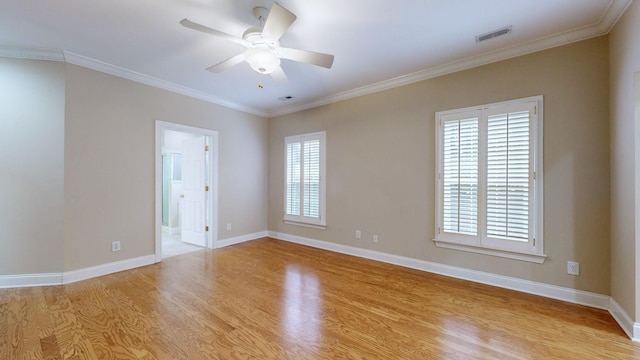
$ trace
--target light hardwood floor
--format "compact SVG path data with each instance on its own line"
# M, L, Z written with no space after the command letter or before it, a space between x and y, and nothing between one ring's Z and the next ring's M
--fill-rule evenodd
M0 290L0 359L631 359L640 358L640 345L630 341L608 313L604 311L362 259L269 239L263 239L216 250L203 250L169 258L158 264L63 286L10 289Z

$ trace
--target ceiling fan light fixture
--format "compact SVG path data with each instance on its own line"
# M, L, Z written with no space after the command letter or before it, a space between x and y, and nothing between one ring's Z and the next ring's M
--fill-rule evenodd
M280 65L282 59L315 65L327 68L331 68L334 59L332 55L298 49L280 47L279 40L297 18L295 14L284 8L277 3L273 3L270 11L263 7L254 7L254 14L260 23L260 28L250 28L246 30L241 38L223 32L191 21L185 18L179 22L184 27L235 42L247 48L244 52L233 56L206 69L211 72L218 73L244 61L248 63L253 70L261 74L269 74L277 82L285 82L287 77Z
M254 48L247 51L245 55L245 59L254 70L259 73L264 74L268 74L272 73L275 69L279 67L281 60L276 54L269 50L263 49Z

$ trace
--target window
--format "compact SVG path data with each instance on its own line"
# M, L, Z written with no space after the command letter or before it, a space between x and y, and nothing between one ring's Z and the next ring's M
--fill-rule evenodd
M284 221L291 224L315 227L324 229L326 225L325 216L325 154L326 132L318 132L309 134L285 137L285 210Z
M436 113L437 155L436 192L436 234L434 240L437 246L542 263L545 257L543 253L542 178L542 96L482 106Z

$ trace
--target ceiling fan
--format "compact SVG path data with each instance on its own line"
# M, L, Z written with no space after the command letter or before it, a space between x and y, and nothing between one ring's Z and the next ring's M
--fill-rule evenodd
M270 11L263 7L254 7L253 12L260 22L261 29L253 27L244 32L242 38L225 33L191 21L186 18L180 21L181 26L232 41L247 47L245 51L208 68L210 72L219 73L245 60L256 72L263 74L269 74L278 82L286 81L286 76L280 65L282 59L297 61L327 68L331 68L334 59L333 55L291 48L281 47L279 41L281 37L296 19L296 15L274 2Z

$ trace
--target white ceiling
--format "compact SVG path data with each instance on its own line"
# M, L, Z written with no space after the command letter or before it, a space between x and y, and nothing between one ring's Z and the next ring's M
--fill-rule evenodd
M333 0L311 1L279 0L279 4L297 15L297 20L280 40L282 46L335 54L334 66L329 69L284 60L281 65L290 80L283 84L275 83L269 76L256 73L244 62L222 73L214 74L204 69L244 50L240 45L179 26L179 21L185 17L215 29L240 37L247 28L260 25L251 12L254 6L271 7L273 0L111 0L105 1L67 0L0 0L0 56L42 58L62 60L264 116L278 115L388 88L467 68L540 50L607 33L632 0ZM477 44L475 36L512 25L511 34ZM293 100L283 102L277 98L293 95ZM264 83L264 89L257 86L258 82Z

